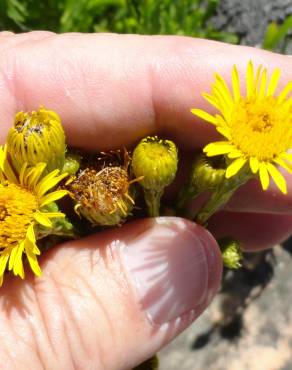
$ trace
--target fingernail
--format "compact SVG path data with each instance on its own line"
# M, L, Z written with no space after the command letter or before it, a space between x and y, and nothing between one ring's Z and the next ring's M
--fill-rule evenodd
M155 325L161 325L196 310L201 311L202 305L206 305L217 291L221 273L221 264L217 244L211 235L201 227L189 221L172 217L163 217L153 220L153 225L143 233L138 235L124 250L124 257L125 267L132 279L141 306L151 323Z

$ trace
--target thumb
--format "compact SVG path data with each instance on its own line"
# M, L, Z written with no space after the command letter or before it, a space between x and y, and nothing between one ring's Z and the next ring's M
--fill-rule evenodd
M48 253L42 263L44 273L42 278L28 280L23 283L13 278L6 284L0 298L1 306L1 329L1 343L6 343L3 352L0 356L1 363L9 363L9 354L13 353L13 362L25 362L28 368L37 368L38 364L46 364L46 369L87 369L128 370L142 362L151 356L199 316L209 303L218 289L221 275L221 264L220 253L214 239L206 230L189 221L177 218L158 218L136 221L116 229L99 233L81 240L67 243ZM7 298L17 295L21 299L13 304L22 308L7 315ZM18 345L7 351L11 338L15 333L21 336L22 341L18 340ZM20 334L10 326L21 328Z

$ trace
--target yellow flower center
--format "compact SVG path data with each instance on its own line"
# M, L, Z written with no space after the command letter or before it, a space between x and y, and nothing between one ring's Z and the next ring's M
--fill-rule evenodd
M269 161L276 157L283 152L290 148L292 143L291 115L288 110L282 105L277 105L275 97L270 96L262 99L256 98L245 99L243 98L235 105L231 116L230 127L232 141L237 148L247 157L255 157L262 161Z
M0 188L0 248L12 248L18 245L20 241L25 239L27 230L33 220L33 216L38 207L38 203L36 197L29 191L14 184L9 184Z

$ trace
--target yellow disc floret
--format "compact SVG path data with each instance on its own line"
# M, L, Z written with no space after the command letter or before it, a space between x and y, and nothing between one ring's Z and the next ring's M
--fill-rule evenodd
M230 163L226 171L226 177L229 178L237 174L243 166L248 166L253 174L259 174L260 180L264 190L268 189L270 176L281 191L287 193L286 181L276 166L280 165L291 174L292 155L287 152L292 148L292 99L289 95L292 89L292 81L289 82L279 95L275 97L275 92L280 74L279 68L274 71L268 83L267 70L260 67L254 72L253 64L249 62L246 75L246 95L241 95L239 76L235 65L232 72L232 93L223 78L219 75L215 74L215 82L212 87L212 94L203 94L206 100L222 113L213 115L199 109L193 109L192 113L213 124L219 133L224 136L226 140L208 144L203 150L209 156L226 155Z
M8 184L0 188L0 242L1 248L11 248L18 244L19 240L25 239L27 229L33 221L33 216L38 208L38 204L36 196L29 191L14 184Z
M48 175L42 176L47 164L40 163L35 166L28 166L26 162L21 168L19 174L15 173L8 160L6 148L0 147L0 286L2 283L4 274L6 267L15 274L24 279L23 254L25 254L32 270L38 277L42 274L36 256L40 254L39 250L36 243L38 227L49 229L53 227L52 219L66 216L60 212L51 212L47 211L46 206L68 194L66 190L61 190L49 191L53 188L67 175L65 174L59 175L59 170L52 171Z

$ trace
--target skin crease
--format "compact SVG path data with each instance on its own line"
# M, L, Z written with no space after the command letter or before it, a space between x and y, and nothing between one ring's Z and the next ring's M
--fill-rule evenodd
M232 46L210 41L179 37L155 37L102 34L96 35L66 34L57 36L46 31L17 35L0 32L0 103L1 107L0 128L0 139L3 143L16 111L36 109L41 104L60 113L70 145L90 150L103 150L132 145L145 135L158 132L174 139L186 152L201 148L204 144L217 137L213 127L196 119L189 111L194 107L212 110L200 96L201 91L208 91L213 79L213 72L218 70L229 83L232 65L236 63L243 79L248 60L252 59L255 65L263 64L271 71L278 66L282 71L279 89L292 79L292 61L287 57L247 47ZM154 353L190 323L185 322L166 337L159 332L155 334L138 305L128 277L121 264L119 250L108 245L117 237L130 244L138 230L153 227L153 221L145 220L78 241L69 242L52 250L40 259L44 275L40 280L31 276L24 282L8 276L1 291L0 302L1 342L0 361L4 369L114 369L119 370L131 368ZM229 212L220 213L210 220L210 227L215 236L233 233L243 240L245 248L249 250L263 249L286 239L291 234L292 182L288 177L288 196L281 195L272 183L268 191L262 192L256 180L239 190L228 205ZM214 292L219 287L221 260L217 254L212 284ZM208 299L199 307L198 314L209 304ZM205 239L210 238L203 229L199 229ZM191 223L184 220L186 228L192 228ZM132 337L127 333L136 333Z

